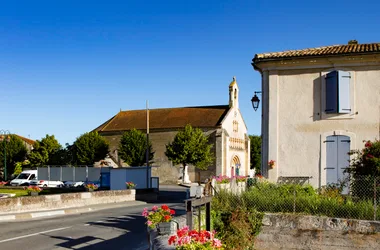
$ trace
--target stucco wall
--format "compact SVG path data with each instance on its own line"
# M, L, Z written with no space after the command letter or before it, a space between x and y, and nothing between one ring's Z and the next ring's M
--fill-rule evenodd
M267 70L264 66L263 79L263 103L263 166L266 169L268 160L276 160L276 167L268 170L268 179L276 181L279 176L311 176L311 184L317 187L326 183L326 146L324 142L329 135L349 135L351 149L361 149L364 145L362 140L372 140L379 138L380 124L380 59L370 63L345 60L334 65L325 65L323 59L319 59L320 65L304 65L299 62L294 62L294 65L277 65ZM335 115L325 114L325 88L324 75L333 70L342 70L351 72L351 93L350 98L351 110L350 114Z

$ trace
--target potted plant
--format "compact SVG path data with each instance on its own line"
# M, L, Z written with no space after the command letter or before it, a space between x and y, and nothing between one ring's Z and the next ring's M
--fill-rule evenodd
M170 236L168 241L169 245L174 245L176 248L176 250L186 250L201 249L208 250L223 249L223 245L219 239L215 238L215 232L212 232L204 230L199 231L195 230L189 230L188 226L186 226L181 229L179 229L175 235Z
M236 176L235 179L236 177L236 182L238 187L241 188L243 189L241 191L245 189L247 180L247 177L245 176Z
M217 188L220 190L225 190L229 189L231 180L231 178L227 176L223 175L219 175L219 176L212 177L215 179Z
M38 196L38 194L43 190L40 187L36 186L29 186L25 188L27 191L28 195L33 196Z
M126 188L129 189L135 189L136 185L135 183L131 182L126 182Z
M98 186L97 185L92 183L89 183L85 185L85 187L88 192L92 192L98 189Z
M273 169L275 166L275 161L274 160L270 160L268 163L269 168Z
M175 230L175 224L172 220L173 216L175 213L175 211L171 209L166 205L162 205L161 207L155 206L152 207L151 211L148 211L148 208L144 208L142 214L147 220L146 224L147 224L149 228L154 229L156 228L159 234L163 235L166 234L172 234Z

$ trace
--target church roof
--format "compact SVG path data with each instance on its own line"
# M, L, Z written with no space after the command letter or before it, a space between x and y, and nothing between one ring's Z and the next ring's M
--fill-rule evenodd
M174 108L152 109L149 110L149 129L176 129L185 127L188 123L194 127L203 128L218 127L230 108L228 105L221 105L219 106L208 106L190 107ZM146 110L130 110L128 111L121 111L113 117L94 130L100 132L108 132L125 131L133 129L137 129L146 130Z

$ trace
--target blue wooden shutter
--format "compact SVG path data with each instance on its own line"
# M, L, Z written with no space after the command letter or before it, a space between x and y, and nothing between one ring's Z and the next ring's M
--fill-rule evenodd
M348 153L349 153L350 149L350 138L347 136L338 136L338 180L345 181L349 178L349 174L344 172L349 166L350 157ZM342 190L342 194L349 194L349 185L345 185Z
M326 145L326 184L335 183L337 183L338 179L337 160L338 162L337 155L338 155L337 138L336 136L328 136L325 141Z
M338 71L338 92L339 90L338 97L338 113L349 113L351 112L350 99L350 73L348 72L342 71Z
M339 180L343 180L348 177L348 176L349 175L344 173L345 169L349 167L349 162L350 158L348 152L349 154L350 148L350 138L347 136L338 136L338 178Z
M326 88L326 107L325 112L328 113L337 113L338 111L338 75L337 71L333 71L329 73L328 73L325 78Z

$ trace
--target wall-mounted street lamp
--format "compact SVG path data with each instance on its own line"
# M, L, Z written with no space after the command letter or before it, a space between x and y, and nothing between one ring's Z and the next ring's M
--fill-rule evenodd
M260 100L256 94L260 94L263 92L259 91L255 91L254 94L254 95L251 100L254 111L258 111L257 110L259 106Z
M4 180L7 181L7 174L6 157L6 145L7 141L9 144L10 140L10 132L7 130L0 130L0 142L1 140L4 144Z

